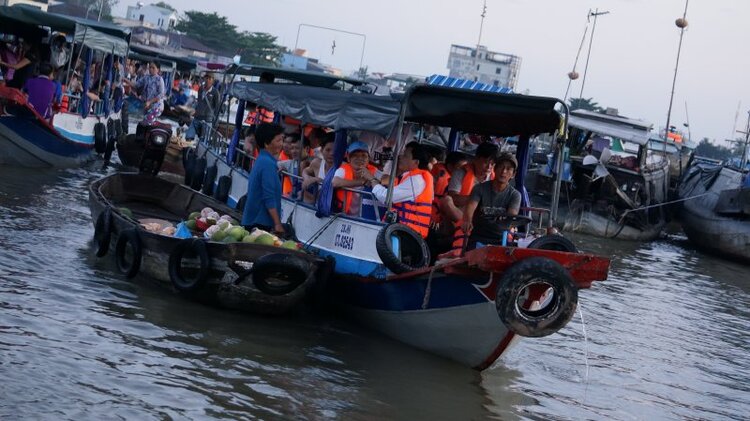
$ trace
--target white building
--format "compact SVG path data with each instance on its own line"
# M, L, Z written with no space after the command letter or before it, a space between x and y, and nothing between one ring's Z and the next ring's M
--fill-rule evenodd
M462 46L453 44L451 48L448 61L449 76L457 78L475 81L495 86L511 88L515 90L520 69L521 58L514 55L490 51L486 47L481 45L476 48Z
M178 15L176 11L172 11L164 8L152 5L144 5L141 1L135 6L128 6L126 18L128 20L141 22L141 25L161 29L167 31L173 29L177 23Z

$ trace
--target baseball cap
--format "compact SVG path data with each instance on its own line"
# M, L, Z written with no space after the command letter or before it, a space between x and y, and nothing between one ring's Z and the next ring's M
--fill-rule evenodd
M347 153L352 153L356 151L364 151L368 153L369 153L369 148L367 144L361 141L356 141L349 145L347 149Z
M499 154L495 160L496 165L503 161L507 161L512 163L515 169L519 168L518 167L518 163L516 157L511 153L507 152L503 152Z

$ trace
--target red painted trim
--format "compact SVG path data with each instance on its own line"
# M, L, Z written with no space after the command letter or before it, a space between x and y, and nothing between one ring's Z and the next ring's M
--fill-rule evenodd
M480 371L490 367L505 351L508 347L511 341L515 335L512 331L509 331L504 338L503 338L495 349L486 360L479 365L473 368Z

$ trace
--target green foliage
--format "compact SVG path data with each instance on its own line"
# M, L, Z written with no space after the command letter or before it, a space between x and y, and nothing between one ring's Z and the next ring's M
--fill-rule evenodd
M176 9L167 3L163 1L160 1L156 3L151 4L154 6L160 7L171 11L176 12Z
M733 155L733 150L722 146L716 145L710 142L708 138L703 138L695 149L694 153L698 156L700 156L720 160L725 160Z
M271 34L259 32L238 31L236 26L229 23L225 16L221 16L216 13L207 13L196 11L188 11L175 28L209 47L221 52L233 51L240 55L243 63L267 65L275 65L284 49L276 43L277 38Z
M581 109L590 111L599 112L603 111L603 108L598 105L598 103L594 102L592 98L572 98L569 100L570 110L574 110Z

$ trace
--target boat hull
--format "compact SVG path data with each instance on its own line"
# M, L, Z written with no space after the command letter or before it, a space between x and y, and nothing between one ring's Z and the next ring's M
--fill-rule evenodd
M642 229L617 221L614 217L610 216L605 217L591 211L586 210L586 207L574 202L567 214L563 229L566 232L575 232L605 238L633 241L651 241L657 239L660 235L665 225L663 220L658 223L648 226Z
M0 116L0 164L36 168L55 167L59 168L78 167L83 163L95 157L93 145L69 140L39 122L34 118L28 118L12 116Z

